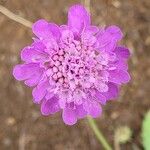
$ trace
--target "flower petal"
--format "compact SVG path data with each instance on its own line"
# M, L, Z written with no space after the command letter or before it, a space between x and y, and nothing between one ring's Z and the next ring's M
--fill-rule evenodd
M57 25L53 23L49 23L49 27L53 36L53 38L54 36L57 41L58 39L59 41L61 34L59 26L57 26Z
M100 31L97 36L97 38L99 42L99 49L102 50L110 51L114 50L115 47L118 41L121 40L121 39L123 35L120 29L118 28L120 27L115 26L111 26L107 28L104 30L100 30Z
M115 50L115 52L118 58L119 57L121 59L128 59L130 55L130 53L128 49L124 47L116 47Z
M60 37L60 31L58 26L57 25L53 23L49 23L43 19L42 19L40 20L39 20L33 24L32 28L33 32L37 37L42 38L49 38L54 37L57 41Z
M41 112L42 114L48 116L46 115L54 114L59 111L60 111L60 108L58 103L58 99L56 97L52 97L52 98L48 100L44 100L42 103L41 108Z
M82 30L87 28L90 24L91 20L90 22L90 16L88 12L86 10L82 5L76 5L72 6L69 10L68 17L68 25L71 30L75 33L80 34L78 33L82 32Z
M122 39L123 35L119 27L118 27L114 25L111 26L110 25L107 29L106 27L106 32L107 32L111 35L113 39L120 40Z
M34 43L33 42L31 46L34 47L35 50L39 51L44 52L44 51L46 48L42 41L42 40L37 39L33 39L35 40Z
M74 38L73 32L69 30L63 30L62 33L62 38L63 42L66 42L64 43L69 44L73 42Z
M108 91L102 94L107 98L105 99L109 100L117 98L119 91L118 86L112 83L108 83L108 87L109 87Z
M34 74L31 78L30 76L30 79L28 79L24 82L27 86L31 87L37 85L40 80L42 77L42 73L40 73L35 76Z
M33 32L37 37L42 38L48 38L52 36L51 30L48 24L48 22L43 19L42 19L40 20L39 20L33 24L32 28Z
M98 81L94 83L96 88L99 92L104 92L108 91L108 87L107 83L104 82L100 80L96 80Z
M112 70L114 71L109 71L109 81L115 83L119 84L124 83L126 83L130 81L130 76L128 72L127 71L119 70Z
M128 70L128 66L127 62L121 59L119 60L118 60L114 62L111 64L109 69L111 70L111 68L114 68L118 70Z
M106 105L106 97L98 91L96 91L95 95L99 102L104 105L105 103Z
M13 76L18 80L25 80L31 78L29 77L33 77L33 75L37 75L37 74L41 73L41 69L40 69L38 64L32 63L28 63L30 64L24 64L16 65L14 69L13 70Z
M33 89L32 93L34 100L35 103L38 103L43 99L47 92L47 89L49 85L50 84L46 81L47 82L43 82L39 84L38 85L38 86Z
M74 125L77 121L77 116L75 112L75 110L67 108L66 107L63 111L62 115L64 122L68 125Z
M94 35L98 33L99 32L99 28L96 26L90 26L87 28L87 32L89 32Z
M21 59L26 62L37 62L42 61L45 57L46 59L46 53L39 51L33 47L28 47L30 46L26 47L22 50L21 55Z
M77 105L76 108L76 112L77 116L79 119L84 118L87 114L88 113L84 110L83 105Z
M45 52L51 55L53 55L53 53L57 51L59 48L57 42L54 38L48 38L50 39L46 39L42 40L42 41L46 47Z
M97 103L94 99L90 101L85 101L83 104L84 109L86 110L88 115L90 115L95 118L99 116L100 116L100 115L102 111L101 107L98 102Z

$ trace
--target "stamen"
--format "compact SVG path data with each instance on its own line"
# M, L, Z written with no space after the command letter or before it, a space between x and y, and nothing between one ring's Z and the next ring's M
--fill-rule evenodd
M54 66L53 69L54 74L55 73L58 72L58 68Z
M58 59L58 55L54 55L52 59L55 60L57 60Z
M59 50L58 55L62 56L63 54L64 56L64 51L63 50Z
M58 78L62 77L62 73L60 72L57 73Z
M59 78L58 82L62 84L64 83L64 79L63 78Z
M58 61L55 61L55 66L57 66L57 67L61 64L60 61L56 60Z
M53 74L52 78L56 81L58 79L57 74Z

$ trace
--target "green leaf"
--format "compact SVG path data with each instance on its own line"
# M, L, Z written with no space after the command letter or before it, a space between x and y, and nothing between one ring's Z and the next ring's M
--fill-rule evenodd
M142 124L142 135L143 145L145 150L150 150L150 110L145 116L145 117Z

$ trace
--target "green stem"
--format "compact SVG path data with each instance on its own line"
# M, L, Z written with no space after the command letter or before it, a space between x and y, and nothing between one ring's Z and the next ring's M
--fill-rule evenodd
M88 121L90 126L94 132L97 138L104 148L106 150L112 150L111 146L110 146L105 138L101 132L99 128L98 130L98 128L95 121L93 121L95 120L90 117L87 117Z

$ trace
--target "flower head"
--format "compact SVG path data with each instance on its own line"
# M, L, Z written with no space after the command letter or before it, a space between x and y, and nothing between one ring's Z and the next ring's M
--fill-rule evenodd
M128 72L127 60L129 56L129 52L127 48L117 45L123 36L121 30L116 26L110 26L106 28L101 28L91 25L90 16L83 6L79 5L74 5L69 9L67 25L63 25L59 26L53 23L49 23L42 19L34 23L32 27L33 32L36 36L32 44L24 48L21 53L21 59L25 62L16 66L13 71L14 77L18 80L23 80L27 86L34 87L32 91L34 102L41 105L41 111L43 115L50 115L62 110L62 116L65 123L69 125L75 124L77 120L86 116L89 115L95 118L101 114L101 106L105 104L108 100L116 98L118 94L118 88L122 83L127 83L130 79Z

